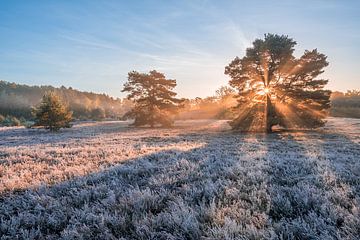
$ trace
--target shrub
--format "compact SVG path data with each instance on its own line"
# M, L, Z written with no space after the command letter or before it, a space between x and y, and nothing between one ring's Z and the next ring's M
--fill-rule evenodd
M9 127L12 126L20 126L21 124L21 123L16 117L12 116L7 116L2 122L1 120L1 125Z

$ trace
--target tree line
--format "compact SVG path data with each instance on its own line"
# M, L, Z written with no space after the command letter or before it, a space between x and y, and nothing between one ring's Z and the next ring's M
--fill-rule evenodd
M349 90L345 93L339 92L333 92L331 96L331 104L330 115L336 117L360 118L360 90Z
M34 117L31 112L31 108L39 104L43 96L48 92L52 92L61 98L61 99L73 113L73 118L83 120L89 119L100 120L104 118L110 118L114 119L124 114L131 106L131 102L120 100L122 99L116 99L105 94L99 94L88 92L79 91L72 88L71 87L67 88L63 86L59 88L51 86L28 86L28 85L12 83L4 81L0 81L0 114L5 117L8 116L30 120Z

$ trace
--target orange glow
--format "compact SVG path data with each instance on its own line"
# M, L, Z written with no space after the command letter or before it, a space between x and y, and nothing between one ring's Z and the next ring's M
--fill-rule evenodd
M258 96L259 95L263 96L269 94L270 93L270 89L267 87L266 87L262 89L258 92Z
M246 107L248 111L242 111L238 116L239 121L247 121L248 129L249 131L261 129L264 129L266 124L265 122L266 107L269 99L275 111L281 118L281 122L277 123L287 128L296 128L300 126L303 126L307 119L303 119L301 115L306 114L321 118L326 116L326 112L317 110L316 102L307 101L295 98L287 97L286 89L277 88L277 84L284 85L291 85L289 78L303 69L304 64L294 64L291 60L282 66L280 73L272 75L270 80L269 77L268 67L269 57L269 53L264 53L261 58L261 66L259 70L263 72L259 74L252 74L247 86L245 86L245 91L252 91L253 93L247 96L249 103ZM252 119L247 117L248 114L254 115Z

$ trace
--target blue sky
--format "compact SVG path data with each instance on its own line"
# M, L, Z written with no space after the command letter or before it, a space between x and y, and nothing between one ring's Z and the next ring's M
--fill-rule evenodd
M52 0L36 1L2 0L0 6L0 79L8 81L36 85L70 86L82 90L104 93L118 97L125 97L120 91L129 71L133 70L144 71L156 69L165 73L168 77L177 79L178 85L176 89L181 97L211 96L219 86L227 84L228 77L223 74L225 66L236 56L243 56L246 49L255 38L263 37L264 33L287 34L298 42L296 53L298 56L306 49L316 48L327 55L330 65L322 77L330 79L328 87L332 90L360 89L360 1L333 1L329 0L295 1L276 0L272 1L165 1L94 1L68 0L58 1Z

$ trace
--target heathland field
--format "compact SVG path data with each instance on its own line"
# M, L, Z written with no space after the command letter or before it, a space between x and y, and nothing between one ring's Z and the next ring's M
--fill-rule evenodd
M44 130L19 128L0 128L0 239L234 239L360 239L360 120L336 118L330 118L325 128L312 131L287 131L268 134L246 134L230 131L226 121L205 120L176 122L175 127L157 129L128 127L128 122L97 122L81 123L57 133L49 133Z

